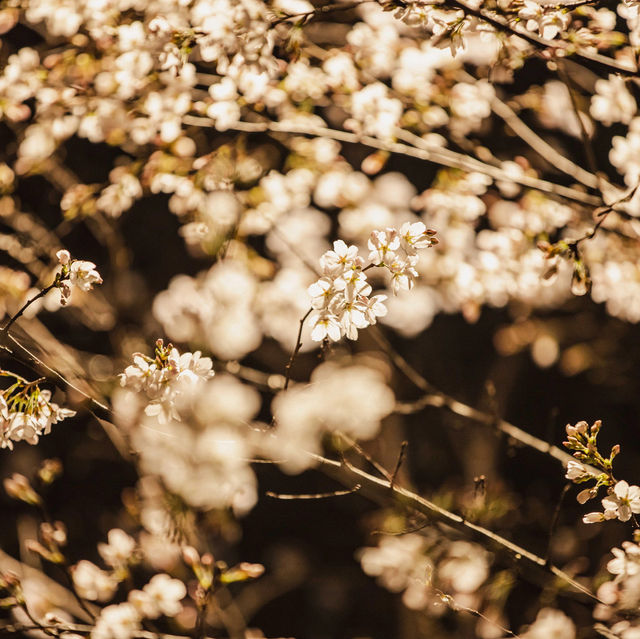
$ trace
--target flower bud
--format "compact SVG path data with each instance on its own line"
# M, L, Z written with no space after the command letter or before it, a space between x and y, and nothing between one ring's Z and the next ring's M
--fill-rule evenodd
M65 250L59 250L56 254L59 264L66 266L68 265L71 259L71 257L69 251Z
M67 542L67 533L66 528L63 522L57 521L52 524L45 522L40 525L40 534L43 542L49 546L53 545L60 546L64 546Z
M38 477L43 484L48 485L52 483L62 474L63 468L61 461L58 459L45 459L42 463L38 471Z
M198 551L194 547L190 546L185 546L182 550L183 559L186 564L192 568L195 566L200 564L200 557Z
M43 502L40 497L32 487L28 479L23 475L15 473L9 478L5 478L3 483L5 491L9 497L19 500L31 505L39 505Z

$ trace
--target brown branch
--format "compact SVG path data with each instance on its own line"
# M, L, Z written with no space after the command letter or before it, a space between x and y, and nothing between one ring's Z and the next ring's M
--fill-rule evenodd
M581 138L587 161L592 172L597 174L597 162L591 141L580 112L575 94L571 84L570 78L564 63L558 64L558 74L565 85L568 92L573 110L578 122Z
M536 34L513 26L503 17L481 8L476 8L468 4L463 0L446 0L446 4L464 11L466 15L474 16L486 22L498 30L521 38L533 45L538 49L556 51L561 50L568 57L575 60L592 71L599 73L617 73L636 78L638 71L622 64L611 58L585 50L573 52L569 51L564 41L555 41L547 40Z
M22 316L29 306L39 299L43 297L50 291L58 286L59 282L67 278L61 278L43 289L38 293L28 300L25 303L6 323L0 330L0 343L4 343L7 339L9 330L16 321Z
M562 490L555 508L549 530L549 535L545 559L546 559L547 563L550 559L553 536L560 516L561 509L564 499L573 482L567 481Z
M569 461L575 461L574 457L565 451L540 439L516 426L491 414L479 410L437 389L413 368L391 345L378 328L374 326L371 330L375 340L387 351L395 366L417 387L425 393L422 397L413 402L398 402L395 407L395 412L399 414L411 414L419 411L428 406L439 408L445 408L455 414L490 427L528 447L550 456L566 466ZM587 467L590 473L597 477L601 472L594 468Z
M321 471L344 485L351 486L355 483L361 484L360 494L381 505L399 505L411 512L428 516L431 521L444 524L460 532L466 537L492 547L498 552L508 555L522 571L524 575L528 577L535 583L550 574L559 579L590 600L600 602L596 595L559 568L548 563L545 559L486 528L469 521L406 489L393 485L388 480L378 478L345 462L341 462L310 453L311 457L318 463Z
M390 141L384 141L374 137L325 127L313 126L305 126L295 123L265 121L261 122L238 122L229 129L249 133L281 133L324 137L347 143L358 144L396 154L402 155L469 172L479 172L489 176L496 180L503 180L555 195L579 203L594 206L602 205L602 199L576 189L526 175L512 176L500 168L445 148L429 145L422 138L402 129L396 129L395 134L399 139L410 138L417 146ZM187 115L181 119L186 125L215 128L214 121L206 117Z
M346 442L348 446L354 450L382 476L391 481L392 477L384 467L379 463L360 446L358 442L339 430L337 434Z
M336 12L347 11L355 8L367 2L373 2L378 0L356 0L356 1L345 3L334 3L316 7L312 10L304 12L283 16L271 21L270 26L277 26L290 20L294 20L299 22L305 24L321 16Z
M495 96L491 101L492 110L510 127L512 131L533 149L539 155L545 160L564 173L572 177L589 188L600 189L600 180L594 173L587 171L580 166L564 156L526 125L508 105Z
M0 635L11 635L24 636L24 633L36 630L44 630L57 631L58 633L67 632L72 632L86 634L90 634L93 629L93 625L68 623L54 624L38 624L16 623L9 623L0 626ZM132 637L136 639L190 639L186 636L152 632L143 630L137 630L132 632ZM209 636L202 639L214 639Z

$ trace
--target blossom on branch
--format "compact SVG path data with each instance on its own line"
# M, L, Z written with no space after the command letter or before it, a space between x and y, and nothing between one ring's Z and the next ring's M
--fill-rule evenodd
M0 391L0 448L13 448L15 442L25 441L33 445L38 443L39 437L50 433L52 425L76 414L73 410L62 408L56 403L51 401L51 391L44 389L40 389L38 382L29 382L21 377L7 371L0 370L0 376L14 378L14 383L7 389Z
M358 330L376 323L378 317L383 317L388 312L383 302L388 296L380 294L370 297L372 290L365 271L373 267L385 269L390 273L392 289L395 295L401 290L410 290L418 274L415 268L418 261L417 250L436 245L435 231L428 230L422 222L407 222L400 229L388 228L383 231L373 230L368 241L369 254L368 259L370 263L366 266L355 245L349 246L341 239L334 242L333 249L326 252L320 259L323 276L308 288L308 293L312 300L311 305L313 310L310 316L312 327L311 337L315 342L327 339L337 341L344 336L352 340L358 339Z
M68 250L59 250L56 254L59 264L62 265L62 270L57 280L57 286L60 290L61 294L61 303L63 306L69 303L73 287L76 287L83 291L88 291L92 289L95 284L101 284L103 281L100 275L96 269L96 265L92 262L73 259Z

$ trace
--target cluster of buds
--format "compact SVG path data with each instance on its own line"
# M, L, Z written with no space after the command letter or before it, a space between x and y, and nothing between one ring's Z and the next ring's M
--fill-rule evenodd
M601 471L606 476L603 480L604 485L610 485L613 481L612 467L613 461L620 451L620 446L616 445L612 447L608 458L603 457L598 449L597 440L602 424L601 420L597 420L590 427L586 421L580 421L574 426L568 424L566 427L567 439L563 444L566 448L573 451L573 456L584 464L592 466ZM567 477L577 482L584 481L595 474L587 472L579 475L575 467L572 466L571 477Z
M170 419L181 420L174 402L185 389L214 376L211 358L201 356L200 351L181 353L170 343L166 346L161 338L156 343L155 359L139 353L133 355L133 364L127 367L120 377L121 386L146 395L150 401L144 412L149 416L157 416L161 422Z
M578 241L569 242L564 239L552 244L545 240L540 240L536 246L545 253L545 259L548 260L549 264L542 276L544 282L550 285L557 279L561 259L566 259L571 261L573 270L571 284L571 292L577 296L582 296L587 294L591 287L591 281L588 267L582 259L578 250Z
M569 461L565 477L575 483L594 481L594 485L581 491L577 496L579 503L583 504L597 496L599 488L604 485L607 489L607 496L601 500L604 512L594 512L586 514L583 518L584 523L594 523L612 519L627 521L634 515L640 513L640 487L628 484L625 480L617 481L614 477L612 469L613 461L620 451L620 445L613 446L608 457L604 457L598 450L597 437L602 425L598 419L591 427L584 421L578 422L575 426L567 425L567 441L563 442L564 446L573 451L573 455L578 461Z
M603 457L597 447L597 437L602 425L601 421L597 420L591 427L583 420L574 425L566 425L567 440L562 444L573 452L573 456L579 461L569 463L567 467L566 478L577 484L593 480L596 484L580 492L577 497L578 502L582 504L591 499L596 497L600 486L611 487L615 482L612 471L613 460L620 450L619 445L613 446L609 458Z
M385 268L390 272L392 289L395 295L401 290L410 290L418 274L415 269L418 261L417 250L438 244L434 231L427 229L422 222L404 223L399 231L390 227L382 231L374 230L368 242L369 253L367 266L355 246L348 246L341 240L334 242L332 250L326 252L321 258L322 276L308 288L308 292L312 299L312 312L310 319L313 326L311 336L314 341L321 341L327 338L337 342L343 336L353 340L357 339L358 330L376 323L378 317L386 315L387 310L383 303L387 295L370 295L373 287L368 283L365 271L374 267Z
M7 495L12 498L34 506L39 506L43 504L42 499L33 487L27 477L18 473L13 473L11 476L4 479L3 484L4 489Z
M19 577L13 571L8 571L0 573L0 594L5 595L0 598L0 606L3 608L11 608L15 606L24 606L25 604L24 595Z
M96 265L92 262L72 259L68 250L60 250L56 254L59 263L62 267L61 272L57 275L54 285L61 291L61 303L63 306L68 304L74 286L83 291L87 291L91 290L94 284L101 284L103 281L100 275L96 269Z
M58 565L64 564L66 560L61 550L67 543L67 532L66 527L63 522L56 521L52 523L44 522L40 524L39 532L41 541L30 539L26 540L25 545L28 550L37 554L45 560Z
M75 411L61 407L57 404L51 401L51 391L39 387L40 379L30 382L20 376L8 371L0 370L0 377L10 377L15 380L7 389L0 391L0 448L6 448L13 449L14 442L25 441L31 444L36 444L40 436L48 434L52 425L74 415Z
M192 570L198 581L198 586L195 599L198 606L206 605L206 601L209 594L218 584L227 585L233 583L246 581L259 578L263 574L265 569L263 565L246 562L242 562L230 569L224 561L215 561L211 553L200 554L193 546L185 546L183 550L183 560Z

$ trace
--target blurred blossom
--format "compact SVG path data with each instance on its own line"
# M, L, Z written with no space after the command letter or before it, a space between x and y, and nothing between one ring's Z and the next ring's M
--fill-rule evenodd
M576 635L576 629L573 621L562 612L558 610L550 608L544 608L539 612L535 621L522 636L528 639L575 639Z
M80 597L93 601L97 600L103 602L111 600L117 590L118 584L118 580L111 574L102 570L94 564L86 560L82 560L72 567L72 576L74 585Z
M190 505L204 509L231 507L239 515L246 513L256 503L256 478L249 464L251 459L259 450L259 433L253 431L252 421L260 406L259 397L254 389L239 382L229 375L218 375L207 383L187 386L173 406L170 419L160 421L155 414L141 411L139 401L132 393L118 395L114 398L117 412L124 424L129 421L132 409L137 418L129 422L132 444L139 453L141 472L160 476L169 490L178 494ZM159 534L165 516L161 511L155 511L160 523Z
M596 119L601 121L606 126L610 126L615 122L623 122L625 125L630 123L637 110L636 102L633 96L629 92L626 87L624 79L620 76L610 75L608 80L601 79L597 80L595 86L596 92L591 101L590 114Z
M257 284L256 279L243 263L227 260L215 265L195 278L180 274L171 281L168 288L157 296L153 305L154 316L161 322L169 338L182 342L204 340L213 354L222 359L237 359L252 351L259 346L262 336L253 307Z
M359 549L356 555L360 562L365 573L371 576L377 577L380 584L392 592L403 592L403 601L409 608L418 609L424 608L430 599L429 593L434 565L424 553L426 549L426 540L418 534L407 534L398 537L392 536L382 538L378 546Z
M140 590L133 590L129 592L129 600L141 617L155 619L162 615L173 617L179 614L183 608L180 602L188 593L183 582L172 578L166 574L157 574Z
M135 540L120 529L111 529L108 534L108 544L98 543L98 551L106 564L115 568L125 565L132 555L135 548Z
M309 453L322 453L322 436L328 432L339 431L357 439L370 439L376 435L380 427L380 421L393 410L394 398L391 389L387 387L381 374L369 368L356 364L339 365L328 361L316 368L308 386L298 385L277 395L272 404L272 409L277 424L272 437L265 440L265 444L286 473L299 473L315 464ZM332 402L327 402L328 397L332 398Z
M141 628L141 618L133 605L129 603L120 603L122 604L112 605L103 608L98 618L92 631L92 636L96 639L130 639L134 636L135 632Z
M489 576L488 554L480 545L462 541L456 541L449 546L446 557L438 564L438 575L441 580L450 586L454 593L470 594L476 591Z

